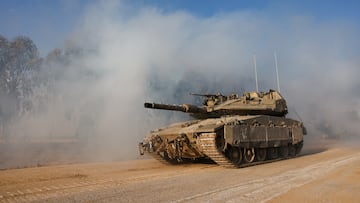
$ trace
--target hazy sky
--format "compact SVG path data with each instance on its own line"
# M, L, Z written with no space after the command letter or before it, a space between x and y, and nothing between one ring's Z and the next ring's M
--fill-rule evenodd
M200 0L196 1L184 0L134 0L132 1L125 1L127 6L133 9L145 7L154 7L164 13L171 13L177 11L182 11L201 18L207 18L228 13L242 11L254 13L262 17L282 21L286 18L297 16L307 17L315 22L323 24L338 21L349 23L357 26L360 22L360 2L347 0L339 1L313 1L309 0L301 1L291 1L281 0L269 1L265 0L261 1L247 0L238 1L234 0L225 1L209 0ZM46 55L48 51L55 47L62 47L64 41L79 24L81 18L85 15L86 11L90 5L94 4L95 0L56 0L52 1L42 0L33 0L29 1L21 0L0 0L0 34L10 39L19 35L25 35L31 37L39 48L42 55ZM277 28L281 29L281 26Z

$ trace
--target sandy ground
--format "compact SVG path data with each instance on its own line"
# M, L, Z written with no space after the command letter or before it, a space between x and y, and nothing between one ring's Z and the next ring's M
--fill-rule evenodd
M0 202L140 202L273 202L360 202L360 150L352 147L336 147L312 146L304 149L302 155L296 158L240 169L226 169L214 164L188 164L173 166L165 166L155 160L139 160L119 162L61 165L42 167L4 170L0 171Z
M97 138L89 139L66 139L62 138L60 139L39 139L25 140L17 139L5 141L0 141L0 169L19 168L43 166L63 164L83 163L111 161L121 161L133 159L138 155L137 143L130 143L124 146L120 143L116 141ZM126 156L126 152L131 154Z

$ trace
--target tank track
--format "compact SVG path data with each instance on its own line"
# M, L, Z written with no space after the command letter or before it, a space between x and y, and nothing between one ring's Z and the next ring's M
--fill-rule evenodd
M251 163L242 163L238 165L232 162L229 158L225 156L224 152L222 152L217 148L216 143L216 133L202 133L200 137L200 144L202 148L205 155L206 155L216 163L221 166L225 167L226 168L242 168L257 165L274 162L276 161L293 158L295 157L278 158L269 160L261 161L255 161ZM301 142L301 147L300 149L295 156L299 154L302 147L302 143Z
M215 133L202 133L200 137L200 145L202 148L204 154L205 154L211 159L218 164L224 167L229 168L237 168L237 165L236 165L229 160L221 151L219 151L216 145L216 139L215 141L216 135Z
M281 160L287 159L294 158L294 157L278 158L269 160L259 161L255 161L250 163L246 163L242 162L241 164L236 164L231 161L225 154L225 153L219 150L216 144L216 133L202 133L199 138L203 153L214 162L219 165L226 168L242 168L257 165L269 163ZM158 153L149 153L153 158L157 160L161 163L165 165L173 165L178 164L180 163L175 160L177 159L169 159L166 154L161 155L161 154L157 152ZM301 143L297 152L295 156L297 156L300 152L302 147L302 143Z

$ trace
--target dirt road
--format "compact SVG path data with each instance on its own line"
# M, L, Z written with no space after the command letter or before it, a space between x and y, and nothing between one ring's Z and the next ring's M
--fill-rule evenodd
M227 169L211 164L190 164L174 166L165 166L154 160L140 160L114 163L80 164L6 170L0 171L0 202L37 202L41 201L54 202L67 202L71 201L82 202L211 202L287 202L291 201L300 202L360 202L360 160L360 150L350 148L339 147L330 149L304 149L304 153L299 157L292 159L240 169Z

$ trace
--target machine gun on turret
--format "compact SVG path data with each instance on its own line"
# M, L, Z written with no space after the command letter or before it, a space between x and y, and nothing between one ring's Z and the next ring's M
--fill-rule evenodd
M199 96L206 97L203 102L203 105L208 106L212 106L217 105L226 101L230 98L230 97L223 95L219 93L215 94L202 94L194 93L190 93L190 95L197 96Z
M194 93L190 93L188 94L196 96L209 97L215 97L224 96L224 97L226 96L219 93L215 94L204 94Z

